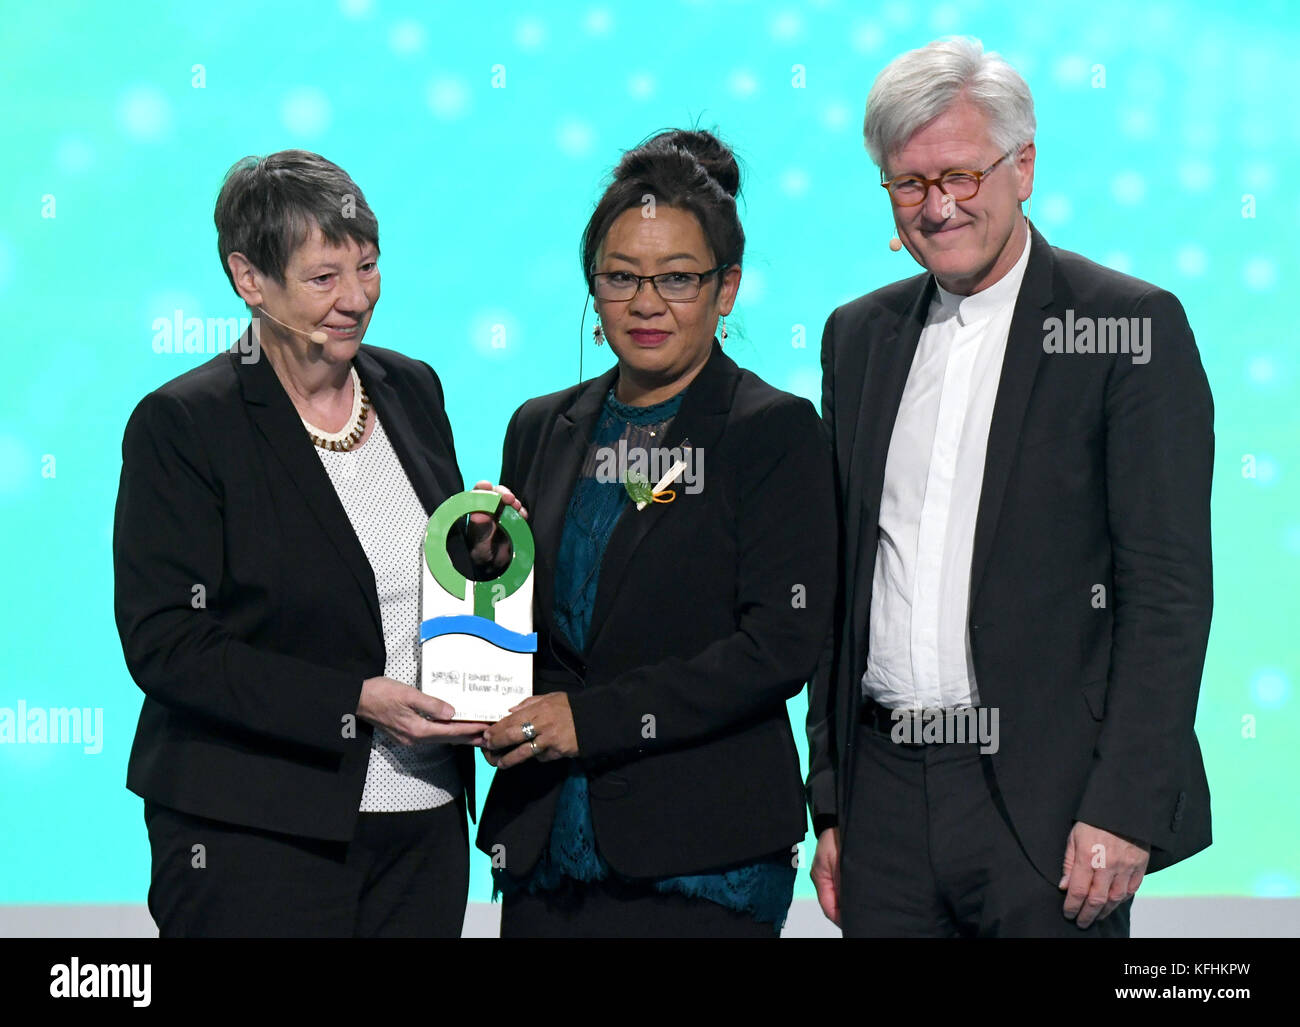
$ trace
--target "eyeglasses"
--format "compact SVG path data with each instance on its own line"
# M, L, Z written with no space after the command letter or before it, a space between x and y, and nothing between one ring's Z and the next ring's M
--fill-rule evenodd
M643 282L650 281L660 297L667 301L689 301L698 298L704 281L709 277L728 268L730 264L722 264L705 272L689 272L677 271L643 276L624 271L592 273L594 293L597 298L605 300L622 301L630 300L638 294Z
M969 200L977 194L983 178L1016 151L1012 150L1004 154L982 171L960 168L947 170L935 179L914 175L899 175L880 184L889 191L895 205L905 207L920 205L925 199L931 185L938 186L941 193L949 195L956 201Z

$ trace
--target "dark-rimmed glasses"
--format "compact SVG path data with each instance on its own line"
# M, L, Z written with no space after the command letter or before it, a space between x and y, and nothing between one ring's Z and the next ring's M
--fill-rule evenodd
M625 271L592 273L594 295L599 299L615 301L629 301L638 294L643 282L649 281L660 297L667 301L689 301L698 298L704 282L707 278L728 268L730 264L721 264L705 272L674 271L644 276Z

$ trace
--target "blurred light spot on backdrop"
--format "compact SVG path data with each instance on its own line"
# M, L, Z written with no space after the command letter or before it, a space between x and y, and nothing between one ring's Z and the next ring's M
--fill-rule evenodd
M940 34L948 34L956 31L963 21L963 12L954 4L943 4L933 9L930 19L930 26L933 31Z
M1204 249L1198 245L1189 244L1180 248L1176 256L1176 263L1180 272L1189 277L1197 277L1203 275L1208 267L1208 257Z
M801 168L793 168L782 172L780 179L780 186L783 193L790 197L799 197L807 193L810 181L807 171Z
M412 55L423 49L426 41L426 34L423 26L417 21L410 19L406 19L395 24L389 32L389 44L394 53L401 55Z
M467 85L460 79L448 76L442 76L432 81L427 90L427 100L429 108L437 118L444 120L452 120L463 116L467 111L469 99L469 91Z
M1283 898L1297 897L1298 889L1296 878L1290 874L1282 871L1273 871L1260 874L1255 878L1252 894L1258 897Z
M1203 191L1212 185L1214 178L1213 167L1207 162L1197 159L1182 162L1179 167L1179 179L1185 189L1195 192Z
M61 139L56 152L55 161L60 170L69 174L82 174L94 167L95 153L91 145L81 136L70 135Z
M1121 115L1121 126L1124 133L1129 137L1135 139L1147 139L1154 133L1155 117L1150 109L1130 108Z
M899 29L908 27L912 24L914 17L914 5L896 0L886 4L881 12L885 21L893 27Z
M1277 481L1280 475L1278 464L1271 456L1264 454L1257 454L1255 462L1255 477L1249 480L1262 487L1272 487Z
M1244 179L1246 186L1250 189L1261 191L1271 189L1275 182L1275 169L1272 164L1259 162L1247 166L1244 173Z
M1040 220L1047 225L1062 225L1068 222L1072 215L1072 207L1068 197L1059 193L1046 195L1037 205L1037 213L1041 216L1035 220ZM1031 207L1031 217L1034 212Z
M519 21L516 26L515 35L516 44L523 50L532 51L540 49L546 42L547 30L542 22L535 18L526 18Z
M1121 251L1112 251L1102 258L1101 263L1113 269L1127 274L1132 273L1133 261L1129 254Z
M842 102L836 101L829 104L824 108L822 118L824 126L832 130L840 130L848 124L850 113L849 107Z
M1056 83L1064 88L1075 87L1081 87L1088 84L1090 65L1082 56L1072 54L1061 57L1055 63L1053 67L1053 77Z
M557 146L566 155L575 158L583 157L591 152L594 142L594 133L590 124L584 121L570 118L560 123L556 135Z
M750 71L743 69L737 69L730 74L728 81L728 87L733 96L742 99L752 98L758 89L758 81Z
M1265 257L1255 257L1245 263L1243 270L1243 280L1247 287L1255 291L1265 291L1273 288L1277 280L1277 268L1274 261Z
M875 52L880 48L883 42L883 32L876 23L864 23L853 30L851 41L852 46L860 53L866 54Z
M656 83L654 77L648 73L638 71L630 76L628 82L628 92L635 99L642 100L650 98L656 92Z
M1131 170L1118 173L1113 179L1111 189L1116 201L1127 206L1138 205L1144 198L1146 191L1145 181L1139 172Z
M1266 355L1258 355L1250 359L1247 365L1247 376L1251 383L1259 386L1271 384L1276 378L1276 368L1272 358Z
M605 36L610 32L613 26L613 20L608 8L595 8L589 11L584 21L584 26L587 32L594 36Z
M331 106L325 94L315 87L303 86L293 89L287 93L281 103L281 119L285 128L295 136L310 138L319 136L328 129L331 119Z
M1279 709L1287 703L1290 693L1290 684L1284 672L1276 668L1269 667L1258 670L1251 679L1250 690L1253 701L1257 706L1271 710Z
M0 435L0 494L11 496L29 489L39 480L40 472L39 460L28 450L26 443L18 438L10 435Z
M128 136L137 141L156 141L166 135L170 127L170 108L162 92L152 85L138 85L130 88L122 95L118 105L118 121Z
M368 16L371 13L373 5L372 0L341 0L339 5L341 13L346 17L353 18L360 18Z
M779 13L772 19L770 30L773 39L779 42L788 42L800 36L803 31L802 18L794 11L784 11Z

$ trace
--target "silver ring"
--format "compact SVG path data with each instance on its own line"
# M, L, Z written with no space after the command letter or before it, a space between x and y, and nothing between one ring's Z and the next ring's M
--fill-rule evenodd
M532 741L535 736L535 726L530 722L525 722L522 726L522 732L525 740Z
M537 744L535 740L530 739L529 741L532 751L535 756L538 751Z

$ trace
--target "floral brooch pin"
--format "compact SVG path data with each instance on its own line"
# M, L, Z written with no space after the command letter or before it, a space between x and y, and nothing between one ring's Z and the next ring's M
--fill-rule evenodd
M629 470L625 476L624 484L629 497L636 505L638 511L643 510L652 503L671 504L676 498L676 493L669 488L688 467L689 447L684 447L683 456L674 462L655 485L651 488L648 478L636 471Z

